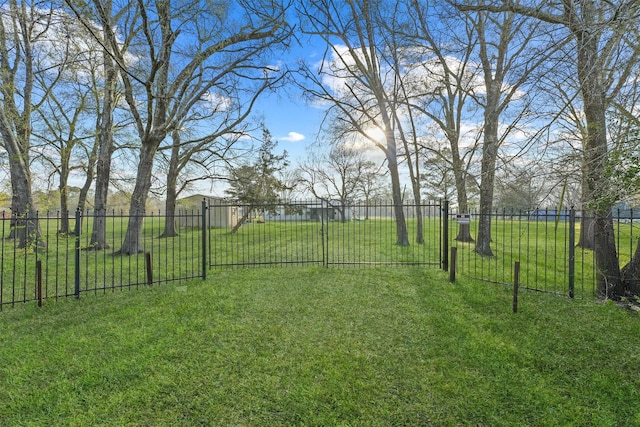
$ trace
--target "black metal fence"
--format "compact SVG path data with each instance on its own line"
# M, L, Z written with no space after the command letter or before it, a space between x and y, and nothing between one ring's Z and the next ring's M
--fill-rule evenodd
M583 212L571 209L564 210L550 209L518 210L503 209L487 215L491 221L491 256L477 254L475 242L456 241L461 227L468 227L470 237L477 238L478 225L481 215L475 211L463 216L450 211L451 245L456 254L456 273L481 280L506 284L514 284L514 263L519 262L520 272L519 277L520 287L579 298L591 298L595 295L596 275L594 256L591 242L590 218ZM630 260L640 235L640 213L632 210L613 210L613 219L618 255L621 267Z
M125 256L116 254L123 241L130 215L114 212L99 214L91 212L82 213L78 212L71 218L63 218L58 214L23 216L12 216L6 213L0 214L0 310L7 306L17 303L65 297L79 297L83 293L111 292L166 282L184 280L203 276L206 272L203 249L203 234L201 230L183 225L201 216L199 211L177 213L175 220L177 236L169 238L160 238L165 229L166 216L158 214L145 214L140 243L141 249L139 254ZM109 248L96 251L91 236L95 220L103 220L106 226L104 241ZM31 224L33 228L25 246L18 237L20 224ZM68 228L62 225L68 222Z
M254 206L220 202L208 204L207 214L209 234L208 242L210 267L310 264L329 266L410 265L443 265L443 243L448 239L442 234L449 228L442 226L447 219L440 204L405 205L401 208L406 219L408 245L397 245L397 231L393 205L386 203L352 204L343 207L337 202L315 200L289 202L285 204ZM238 228L232 227L239 222L243 224Z
M381 203L341 206L335 202L317 201L300 201L276 205L252 206L223 202L203 202L198 209L179 212L173 220L177 236L163 239L167 218L160 214L144 215L140 253L127 256L115 255L123 241L130 215L113 212L101 215L89 212L66 218L51 214L22 219L24 224L37 224L37 231L26 246L14 235L22 223L4 212L0 216L0 309L20 302L41 301L48 298L77 297L84 293L111 292L166 282L206 277L210 269L252 266L318 265L325 266L423 265L450 269L450 263L456 274L496 283L513 284L514 266L518 262L520 287L584 298L593 298L596 280L593 252L581 239L588 237L588 219L580 211L532 210L501 210L491 214L491 256L477 254L474 241L455 240L463 235L476 240L480 215L474 212L461 216L450 210L447 202L402 206L408 244L398 244L398 231L394 205ZM622 266L630 260L640 235L640 220L629 210L613 212L618 255ZM95 250L91 237L95 220L106 223L105 241L109 249ZM67 220L69 231L60 232Z

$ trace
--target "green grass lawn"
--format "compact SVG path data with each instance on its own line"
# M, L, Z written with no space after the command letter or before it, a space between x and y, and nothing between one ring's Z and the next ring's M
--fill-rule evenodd
M582 426L640 425L640 318L636 314L610 304L567 299L533 292L521 293L519 313L512 315L510 287L461 280L455 285L447 284L446 275L431 268L324 269L320 267L226 270L210 274L209 279L99 295L83 295L81 300L48 301L41 310L31 303L0 313L0 426L27 425L168 425L300 425L387 426L391 425Z

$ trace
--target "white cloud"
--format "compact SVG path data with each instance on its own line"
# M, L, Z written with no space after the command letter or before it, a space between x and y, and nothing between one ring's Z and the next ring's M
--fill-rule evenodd
M291 132L290 131L286 137L277 138L283 141L292 142L297 142L301 141L305 139L305 135L295 132Z

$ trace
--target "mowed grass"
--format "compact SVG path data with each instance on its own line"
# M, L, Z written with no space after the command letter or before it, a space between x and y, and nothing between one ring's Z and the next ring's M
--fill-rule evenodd
M27 425L185 425L283 426L297 425L388 426L392 425L581 426L640 425L640 317L615 305L565 299L533 292L521 293L519 313L511 313L512 296L510 287L459 280L456 285L447 284L446 275L431 268L408 267L357 269L296 267L224 270L210 275L208 280L158 286L104 295L83 295L81 300L48 301L42 309L31 303L0 313L0 426Z

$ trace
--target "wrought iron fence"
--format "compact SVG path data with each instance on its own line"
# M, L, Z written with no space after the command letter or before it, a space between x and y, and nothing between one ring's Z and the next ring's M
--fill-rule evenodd
M581 212L548 210L501 210L491 214L491 256L477 254L475 244L480 213L460 215L449 209L448 202L402 206L406 227L407 244L398 244L399 231L394 204L377 203L340 205L340 203L314 200L290 202L276 205L252 206L224 201L203 201L198 209L179 211L172 220L159 213L144 216L140 253L127 256L115 255L123 241L130 215L122 213L77 212L73 218L61 218L58 214L36 215L29 218L0 214L0 309L19 302L38 301L49 298L78 297L83 293L111 292L159 283L206 277L209 269L249 266L319 265L324 266L425 265L448 269L452 252L451 266L457 274L491 282L513 284L514 264L518 261L520 286L535 290L585 298L594 295L596 276L592 249L581 240L588 237L586 226L588 220ZM616 211L614 217L618 256L622 266L630 260L638 238L640 221L632 211ZM94 221L103 221L107 227L104 242L108 248L96 251L92 236ZM176 237L161 238L167 221L175 226ZM19 237L23 232L30 236L26 240Z
M398 233L393 204L383 203L351 204L342 206L339 202L314 201L296 201L279 204L255 206L219 201L209 201L207 217L209 232L208 240L210 267L317 264L327 266L414 265L443 265L443 243L448 240L441 234L448 229L442 225L447 219L440 204L406 205L401 207L406 221L407 245L396 245Z
M451 245L456 251L456 273L477 279L504 284L512 284L514 280L514 266L517 261L520 267L520 287L579 298L591 298L595 295L596 275L594 256L590 241L589 217L583 211L548 209L520 210L505 209L489 213L491 224L491 256L481 255L475 250L480 214L474 211L462 215L450 211ZM616 209L612 212L618 255L621 267L631 259L640 232L640 212ZM459 237L461 227L468 227L468 234L475 240L471 241L454 240Z
M203 276L204 270L203 237L202 230L183 225L202 215L197 211L177 213L175 220L177 236L169 238L159 238L165 230L166 216L158 214L145 214L140 244L140 253L128 256L119 255L115 253L122 243L130 215L123 213L77 212L72 218L63 218L57 213L48 213L44 215L21 216L2 213L0 219L0 308L20 302L41 301L45 299L67 297L77 297L86 292L103 293L172 281L184 280ZM106 229L104 237L105 248L97 251L91 237L95 220L105 221ZM27 239L20 238L22 224L31 224ZM68 229L62 230L61 224L68 222Z

